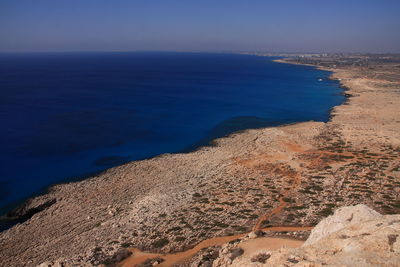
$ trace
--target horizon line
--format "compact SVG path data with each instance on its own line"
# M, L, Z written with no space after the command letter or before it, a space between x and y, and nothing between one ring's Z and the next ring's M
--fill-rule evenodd
M333 54L354 55L382 55L386 54L395 55L400 54L400 50L399 52L314 52L310 51L306 52L294 52L282 51L278 52L266 51L251 51L245 50L241 51L223 50L208 51L200 50L189 50L185 51L179 50L63 50L57 51L53 50L45 51L34 50L30 51L21 51L18 50L14 51L0 51L0 54L45 54L78 53L141 53L152 53L150 52L159 53L215 53L238 54L248 54L252 55L261 54L285 54L289 55L291 54L295 55L302 54L308 54L319 55L324 54L329 55Z

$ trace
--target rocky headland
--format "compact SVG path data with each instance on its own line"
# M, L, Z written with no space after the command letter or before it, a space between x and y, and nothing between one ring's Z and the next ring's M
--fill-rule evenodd
M184 154L168 154L147 160L133 162L107 170L97 176L83 181L52 186L47 194L33 198L11 216L33 215L30 219L0 233L0 266L36 266L44 262L56 262L61 266L123 265L139 256L147 265L157 263L168 265L163 256L192 251L173 263L180 266L220 264L217 259L224 256L218 249L210 249L208 259L195 263L208 246L194 248L203 241L212 247L221 247L226 242L234 244L249 233L268 233L269 238L291 238L293 242L306 240L312 227L339 207L360 204L365 204L381 214L400 214L400 59L391 57L336 56L286 58L285 63L308 64L332 71L332 79L338 79L349 97L345 104L334 108L329 122L307 122L277 127L243 131L214 141L212 145ZM316 243L297 250L293 263L305 261L316 262L310 255L322 247ZM384 234L397 235L399 224L389 224L395 216L388 216L386 220L365 227L385 227ZM361 235L365 228L357 228L335 234L354 236ZM266 262L289 255L289 250L278 256L272 255ZM375 234L360 236L360 240L373 240ZM397 236L392 243L394 253L398 253ZM223 238L217 242L206 242L217 237ZM355 266L343 261L337 264ZM146 260L157 254L156 260ZM333 263L326 257L326 263Z

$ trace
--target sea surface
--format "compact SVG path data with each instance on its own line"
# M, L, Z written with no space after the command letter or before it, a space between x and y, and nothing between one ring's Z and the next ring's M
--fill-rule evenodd
M192 53L38 53L34 54L0 54L0 215L5 213L29 197L44 192L49 185L82 179L92 174L129 161L148 158L164 153L186 152L206 144L212 139L243 129L264 127L303 121L328 121L331 107L343 103L344 97L337 81L327 79L330 73L305 66L284 64L272 62L273 58L248 55Z

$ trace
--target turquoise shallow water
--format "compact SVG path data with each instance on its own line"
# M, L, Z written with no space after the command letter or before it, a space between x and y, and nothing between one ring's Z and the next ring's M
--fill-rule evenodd
M39 54L0 54L0 143L2 148L0 156L0 209L3 214L25 198L40 193L51 184L79 179L86 175L129 161L151 157L162 153L188 151L206 143L212 139L242 129L263 127L310 120L327 121L332 107L343 102L344 98L337 82L327 79L330 73L305 66L283 64L272 62L272 58L244 55L192 53L83 53Z

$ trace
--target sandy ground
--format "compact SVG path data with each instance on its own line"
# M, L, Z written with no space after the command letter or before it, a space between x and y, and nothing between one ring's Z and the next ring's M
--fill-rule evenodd
M160 267L165 267L174 266L184 262L192 257L201 250L209 247L218 246L243 237L247 235L247 233L235 235L211 238L201 242L191 249L178 253L167 254L153 253L147 253L135 248L130 249L133 255L123 261L119 266L124 267L129 267L141 264L146 260L150 258L162 258L164 261L159 264ZM250 239L242 243L241 246L244 249L245 253L253 253L255 250L260 248L273 250L283 247L298 247L302 245L304 241L288 239L289 238L280 238L262 237L255 239ZM311 230L311 227L270 227L272 228L261 229L265 232L274 231L274 232L299 231L307 231Z
M161 257L164 261L156 265L162 267L169 267L178 265L184 262L189 258L193 256L202 249L213 246L217 246L228 243L228 242L244 236L245 235L236 235L238 236L224 237L219 237L208 240L202 242L193 249L180 253L166 255L164 254L156 254L143 252L137 249L131 249L133 256L125 260L118 266L125 267L130 267L142 264L146 259L153 258ZM256 253L261 250L276 250L282 248L296 248L301 246L305 241L293 240L285 238L280 238L262 237L255 239L250 239L243 242L239 245L244 251L243 256L247 257Z
M282 238L273 238L264 237L260 238L247 240L245 242L241 243L239 247L240 247L244 250L243 257L247 257L256 253L261 250L276 250L285 247L290 248L294 248L299 247L305 242L303 241L286 239Z

